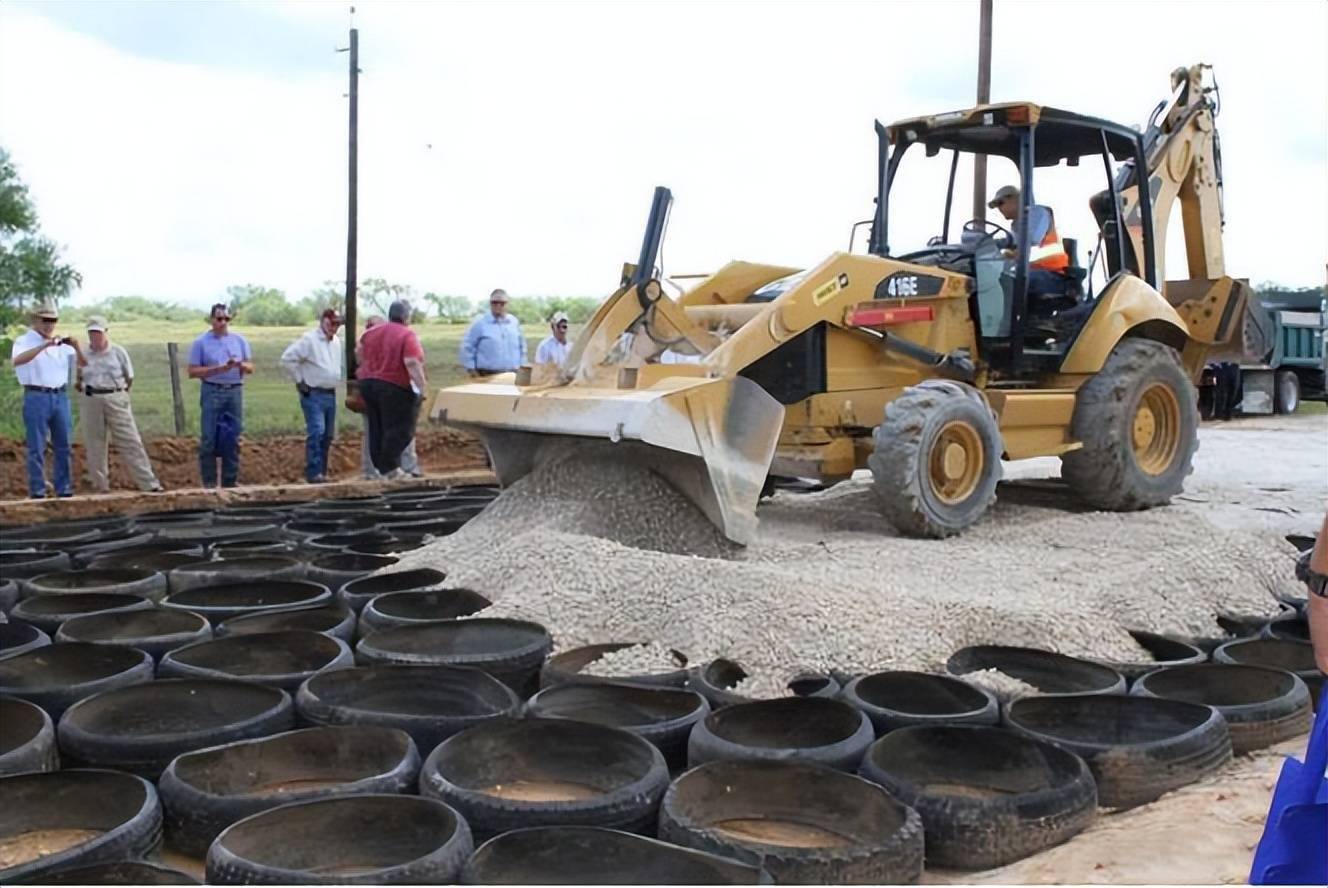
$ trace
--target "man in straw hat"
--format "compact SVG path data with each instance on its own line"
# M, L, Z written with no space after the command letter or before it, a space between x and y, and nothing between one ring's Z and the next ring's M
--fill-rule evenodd
M24 391L23 415L26 437L26 462L29 496L36 500L46 497L45 454L48 435L54 452L54 490L59 497L72 497L71 452L72 423L67 389L71 362L83 363L82 353L77 338L57 335L55 330L59 315L54 304L43 303L31 311L31 328L14 342L11 357L17 378Z

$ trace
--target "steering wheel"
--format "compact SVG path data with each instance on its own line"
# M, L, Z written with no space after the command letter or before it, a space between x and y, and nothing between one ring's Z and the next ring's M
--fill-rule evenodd
M994 229L993 233L1004 233L1010 242L1014 240L1012 232L1007 228L998 224L985 219L972 219L964 223L962 227L963 231L973 233L987 235L990 229Z

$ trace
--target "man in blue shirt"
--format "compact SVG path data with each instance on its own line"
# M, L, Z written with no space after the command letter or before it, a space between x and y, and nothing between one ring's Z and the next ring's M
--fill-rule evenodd
M490 311L476 318L467 331L460 347L460 362L470 377L480 377L518 370L525 362L526 346L517 318L507 313L508 295L501 289L495 289L490 296Z
M243 336L229 331L230 313L225 303L213 304L210 315L211 330L201 335L192 343L188 361L188 376L200 380L201 429L199 449L200 471L204 488L215 488L217 484L217 459L222 460L221 479L223 488L237 486L239 465L238 440L242 430L242 397L244 376L254 371L250 346ZM223 441L218 441L218 430L224 430Z

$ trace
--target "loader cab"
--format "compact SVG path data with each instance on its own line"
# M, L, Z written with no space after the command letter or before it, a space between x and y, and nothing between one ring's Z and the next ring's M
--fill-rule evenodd
M1104 120L1025 103L1013 103L900 121L888 127L878 124L878 196L868 249L873 254L965 274L971 278L970 312L977 335L979 355L998 375L1023 378L1056 369L1104 292L1121 275L1135 274L1156 287L1148 189L1141 189L1139 207L1124 219L1119 191L1122 169L1145 169L1142 138L1131 129ZM960 223L972 192L973 158L985 157L988 196L1003 184L1018 186L1020 210L1014 220L984 216ZM1070 265L1052 274L1030 266L1029 220L1035 205L1050 206ZM1139 269L1132 238L1141 241L1145 267ZM1086 240L1093 247L1083 256L1079 245ZM928 180L919 189L916 176Z

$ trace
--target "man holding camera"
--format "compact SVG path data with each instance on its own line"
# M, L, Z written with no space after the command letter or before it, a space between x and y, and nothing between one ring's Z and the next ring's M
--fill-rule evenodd
M85 438L88 475L95 492L109 492L108 445L112 444L125 463L139 491L158 492L164 490L155 475L135 423L129 395L134 379L133 367L127 352L123 347L110 341L105 317L93 315L86 325L90 347L82 354L78 388L82 396L80 411Z
M199 451L201 479L204 488L213 489L217 486L217 459L221 460L221 487L237 487L239 464L238 441L242 431L243 393L244 377L254 371L250 346L245 338L229 330L230 312L224 303L213 304L210 314L211 328L192 343L189 356L188 376L201 381L200 391L201 421Z
M336 335L342 320L335 309L329 307L321 315L318 327L305 333L286 348L280 359L283 371L295 382L306 424L306 479L308 483L327 483L328 456L335 433L336 405L336 387L341 382L342 370L341 339Z
M24 391L23 415L26 437L26 465L30 498L41 499L46 497L45 452L48 435L54 452L54 490L59 497L73 496L71 457L72 420L67 390L71 361L84 362L77 338L55 335L58 313L54 305L43 303L32 311L30 329L14 341L11 357L17 378Z

